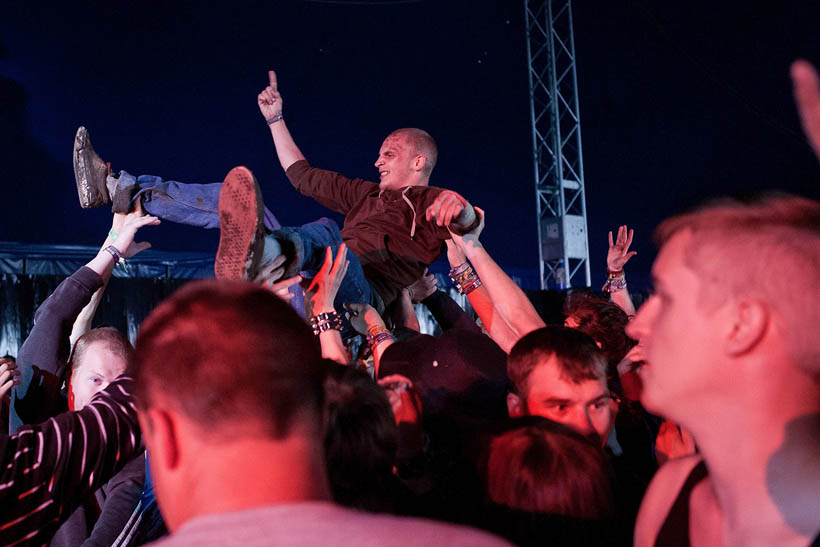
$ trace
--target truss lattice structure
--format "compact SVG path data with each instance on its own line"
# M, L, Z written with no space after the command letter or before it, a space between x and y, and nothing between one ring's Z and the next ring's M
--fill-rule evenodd
M540 277L542 289L590 285L589 247L588 243L575 56L571 6L570 0L524 0L529 78L533 152L539 238Z

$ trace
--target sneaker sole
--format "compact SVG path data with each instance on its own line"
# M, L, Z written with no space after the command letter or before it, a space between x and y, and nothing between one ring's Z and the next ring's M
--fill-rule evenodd
M225 178L220 194L218 207L220 224L220 239L214 267L216 279L237 280L248 279L258 266L261 256L264 243L263 238L263 201L257 181L251 171L245 167L241 166L231 170Z

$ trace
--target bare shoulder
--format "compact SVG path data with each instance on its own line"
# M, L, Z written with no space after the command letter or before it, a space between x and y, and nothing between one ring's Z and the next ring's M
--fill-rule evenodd
M677 496L687 478L695 467L703 459L698 455L670 460L660 468L653 478L643 498L636 523L634 539L636 547L649 547L655 544L655 539Z

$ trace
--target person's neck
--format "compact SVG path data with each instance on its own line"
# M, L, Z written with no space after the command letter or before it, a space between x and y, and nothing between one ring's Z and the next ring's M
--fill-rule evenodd
M742 542L750 538L765 539L766 534L774 534L768 544L783 544L789 534L785 524L800 533L813 532L795 528L792 523L808 518L813 524L820 505L817 501L802 504L793 503L806 493L820 491L820 464L816 456L820 451L820 389L808 377L800 382L799 373L772 369L772 376L761 389L750 389L741 397L711 405L699 419L693 420L690 430L706 462L713 491L724 516L725 537Z
M421 175L414 176L409 176L404 180L394 186L390 186L389 188L379 187L383 191L389 189L398 191L402 191L408 187L412 187L421 186L419 187L429 186L429 177Z
M299 436L290 436L286 439L278 441L267 439L239 439L220 444L204 446L195 470L188 474L191 483L187 485L189 501L187 518L181 519L180 525L193 518L206 515L239 511L256 507L314 501L330 501L332 496L326 475L323 457L323 444L315 439Z

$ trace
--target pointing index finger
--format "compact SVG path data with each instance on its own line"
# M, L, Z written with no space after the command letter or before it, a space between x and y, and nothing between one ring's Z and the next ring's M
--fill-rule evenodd
M268 71L270 85L275 89L277 89L277 79L275 71L271 70Z

